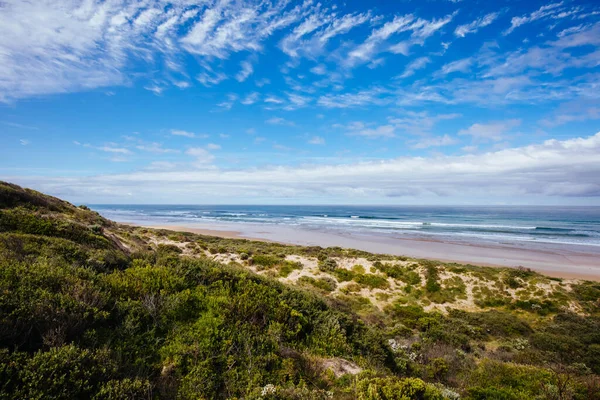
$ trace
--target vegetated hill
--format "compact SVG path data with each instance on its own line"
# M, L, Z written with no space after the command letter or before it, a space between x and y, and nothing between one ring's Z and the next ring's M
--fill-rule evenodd
M107 220L92 211L37 192L0 181L0 398L191 399L235 398L308 399L334 398L351 399L600 399L600 284L589 282L552 280L527 270L492 269L378 255L337 248L302 247L196 235L120 225Z

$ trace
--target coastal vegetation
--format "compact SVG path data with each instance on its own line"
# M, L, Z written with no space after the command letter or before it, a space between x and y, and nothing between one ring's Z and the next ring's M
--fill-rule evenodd
M0 399L84 398L103 399L416 399L600 399L600 282L550 278L524 268L491 268L375 254L350 249L295 246L128 226L110 222L85 206L76 207L62 200L0 181Z

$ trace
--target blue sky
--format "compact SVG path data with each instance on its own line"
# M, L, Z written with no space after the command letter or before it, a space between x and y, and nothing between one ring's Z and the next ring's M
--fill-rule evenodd
M5 0L0 5L0 177L78 202L95 203L222 203L467 204L600 204L600 4L593 1L538 2L534 1L303 1L95 1Z

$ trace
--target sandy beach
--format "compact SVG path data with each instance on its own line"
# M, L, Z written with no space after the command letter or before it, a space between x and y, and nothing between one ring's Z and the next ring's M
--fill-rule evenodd
M369 235L343 234L305 230L273 225L226 224L157 225L153 224L146 227L173 230L227 238L234 238L269 241L290 244L328 247L333 246L357 249L372 252L438 260L446 262L502 267L527 267L549 276L574 279L600 280L600 250L590 246L582 246L535 244L527 245L510 243L493 245L408 238L398 238Z

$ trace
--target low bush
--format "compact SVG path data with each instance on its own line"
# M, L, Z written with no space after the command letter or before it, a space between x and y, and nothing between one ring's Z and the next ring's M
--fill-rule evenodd
M326 272L332 272L336 270L337 266L337 262L333 259L329 258L324 258L326 259L320 259L318 262L318 266L319 270Z
M365 274L361 275L359 274L354 276L353 280L359 284L369 287L371 289L385 289L389 287L389 284L386 278L379 275L371 274Z

